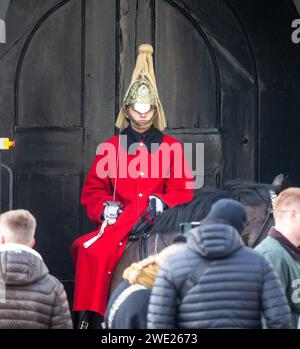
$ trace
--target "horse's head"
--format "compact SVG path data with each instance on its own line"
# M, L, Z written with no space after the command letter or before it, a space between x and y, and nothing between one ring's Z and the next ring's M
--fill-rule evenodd
M223 188L225 191L231 193L231 198L240 202L245 206L247 213L247 221L245 225L245 228L242 234L242 238L247 246L253 247L265 238L270 226L274 224L272 213L272 207L271 194L279 192L279 187L274 185L253 183L254 182L234 180L225 184Z
M152 229L154 232L158 231L166 236L170 242L174 236L179 233L179 227L180 223L188 223L194 221L201 221L205 218L213 204L220 199L225 198L230 198L239 201L245 206L247 213L247 221L243 232L242 237L246 245L252 247L257 244L266 237L267 232L274 222L271 212L272 205L271 198L272 193L278 194L283 189L287 187L287 182L288 178L278 174L275 178L272 184L262 184L248 181L238 180L233 180L225 183L221 189L211 188L204 188L196 194L192 202L170 209L163 213L155 222Z
M244 241L247 246L254 247L258 245L266 236L271 226L274 225L273 210L277 195L283 190L287 188L291 185L289 176L284 176L283 174L279 174L274 179L271 185L267 184L262 184L247 182L231 181L225 185L226 189L232 191L234 198L243 203L246 209L248 218L242 236Z

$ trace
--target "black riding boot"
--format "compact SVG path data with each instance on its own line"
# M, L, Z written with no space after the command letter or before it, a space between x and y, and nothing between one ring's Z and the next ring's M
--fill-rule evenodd
M95 312L90 311L87 311L83 312L79 312L82 313L81 319L79 321L78 329L102 329L102 323L104 320L102 316Z

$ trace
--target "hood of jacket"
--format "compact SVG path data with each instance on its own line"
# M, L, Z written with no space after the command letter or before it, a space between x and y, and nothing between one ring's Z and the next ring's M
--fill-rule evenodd
M48 269L42 259L40 255L35 251L25 246L17 244L6 244L9 246L2 245L0 249L0 279L4 280L5 284L10 285L24 285L33 283L37 281L42 278L49 273Z
M232 254L242 247L245 246L237 230L230 226L225 224L215 223L211 223L209 224L204 224L200 226L189 231L187 239L188 241L188 247L195 252L205 258L213 259L218 258L223 258L228 256Z

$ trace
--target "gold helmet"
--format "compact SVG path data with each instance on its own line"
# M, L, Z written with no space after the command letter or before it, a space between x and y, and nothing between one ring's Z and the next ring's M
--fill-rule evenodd
M134 109L141 113L149 111L152 107L156 107L156 115L153 122L154 126L160 130L164 130L166 126L166 122L163 108L160 100L158 94L153 66L153 60L152 56L153 52L153 47L148 44L142 44L139 48L139 53L137 59L135 68L132 77L131 83L124 97L121 109L116 122L116 128L122 129L128 125L127 116L126 118L127 112L126 110L128 106L134 106Z

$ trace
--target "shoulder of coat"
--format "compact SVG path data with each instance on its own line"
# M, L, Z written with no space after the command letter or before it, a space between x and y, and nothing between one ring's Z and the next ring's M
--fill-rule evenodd
M285 258L290 256L288 252L277 240L270 236L269 236L261 242L255 249L258 252L264 255L267 255L275 260L278 259L287 259Z

